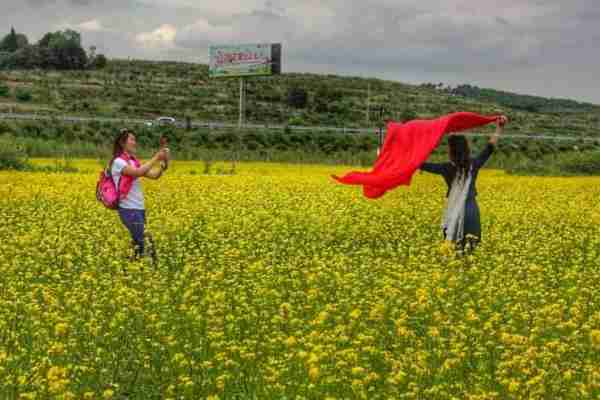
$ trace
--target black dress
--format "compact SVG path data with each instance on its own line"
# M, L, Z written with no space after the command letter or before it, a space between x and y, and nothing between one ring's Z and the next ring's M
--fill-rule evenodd
M477 194L476 185L476 181L479 171L488 160L494 151L495 145L488 143L484 150L479 154L477 158L473 159L469 172L472 176L465 206L464 235L471 235L475 237L475 242L479 241L481 237L480 211L476 199ZM452 184L456 175L456 168L454 164L450 162L444 163L424 163L420 168L421 170L443 176L448 188L447 197L450 192Z

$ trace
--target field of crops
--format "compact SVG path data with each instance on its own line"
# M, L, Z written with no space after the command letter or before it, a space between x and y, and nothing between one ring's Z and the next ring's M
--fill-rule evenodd
M65 174L0 172L0 399L509 399L591 399L600 397L600 178L515 178L498 171L482 171L478 184L484 239L476 254L459 259L442 243L439 228L446 190L440 178L419 173L410 188L401 188L377 201L364 200L358 189L334 184L328 174L348 170L340 167L246 164L236 167L236 175L203 176L200 163L178 162L159 182L144 182L149 222L160 256L159 266L127 262L129 238L113 212L101 208L94 196L98 167L95 161L77 162L81 173Z

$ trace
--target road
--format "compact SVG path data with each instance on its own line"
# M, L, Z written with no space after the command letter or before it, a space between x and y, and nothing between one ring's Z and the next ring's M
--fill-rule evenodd
M0 113L0 119L19 120L47 120L51 121L56 120L69 123L104 122L109 123L122 124L127 126L136 125L143 125L151 121L147 119L93 117L61 116L53 116L30 114ZM535 134L533 133L528 135L503 134L502 137L522 139L537 140L572 141L600 141L600 135L597 137L584 137L561 135L557 135ZM293 131L334 132L346 134L373 134L377 132L379 128L356 128L324 127L288 126ZM239 125L232 123L191 121L192 128L225 129L235 129ZM285 129L286 125L248 124L244 124L242 129L259 130L269 130L267 129L280 130ZM470 136L478 136L482 137L489 136L492 134L470 133ZM185 123L178 121L177 127L185 127Z

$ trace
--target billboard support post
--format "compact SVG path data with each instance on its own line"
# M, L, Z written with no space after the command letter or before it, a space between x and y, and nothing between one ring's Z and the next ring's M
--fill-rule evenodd
M239 82L240 80L240 88L239 109L239 116L238 127L241 129L243 125L244 121L244 77L240 77Z
M242 132L244 121L245 104L244 81L244 77L240 75L239 79L240 85L239 110L239 114L237 134L237 153L232 158L232 171L235 171L236 165L236 160L239 156L241 151L242 137Z

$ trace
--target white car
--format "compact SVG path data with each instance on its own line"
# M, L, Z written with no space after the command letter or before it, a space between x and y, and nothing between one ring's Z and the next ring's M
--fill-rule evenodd
M159 125L169 125L174 124L176 123L176 119L171 117L160 117L156 119L156 123Z

